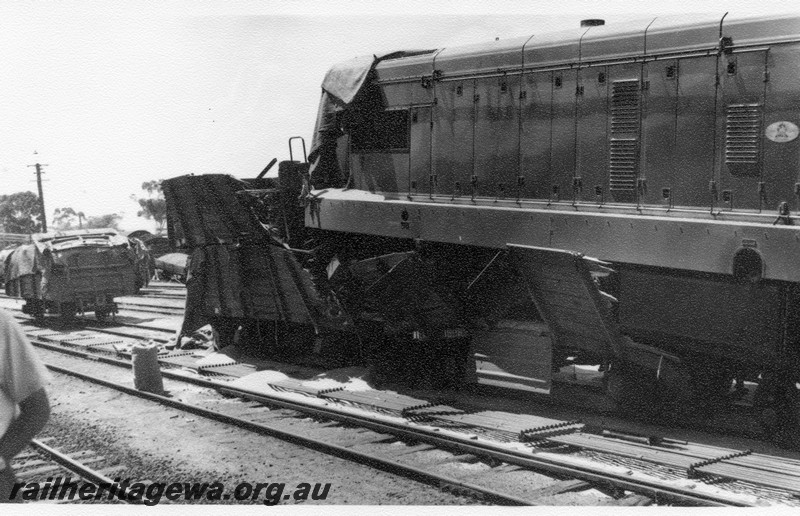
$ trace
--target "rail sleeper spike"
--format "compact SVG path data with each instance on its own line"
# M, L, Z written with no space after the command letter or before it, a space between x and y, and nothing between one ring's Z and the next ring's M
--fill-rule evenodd
M696 470L702 467L739 457L750 455L753 451L749 449L746 450L732 453L724 456L707 459L690 465L687 471L687 477L691 479L696 478L704 473Z

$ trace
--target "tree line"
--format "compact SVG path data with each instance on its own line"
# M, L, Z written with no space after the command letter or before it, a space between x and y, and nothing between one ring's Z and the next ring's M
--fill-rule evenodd
M41 201L38 196L29 191L4 195L0 195L0 232L27 234L41 232L42 228L41 213ZM102 228L109 227L119 230L119 222L122 216L118 213L112 213L100 215L87 215L82 211L69 206L55 209L52 216L52 229L59 230ZM156 222L158 233L163 232L166 222L166 204L161 188L161 180L155 180L142 183L141 188L145 194L138 196L134 194L130 197L139 204L140 208L136 215Z

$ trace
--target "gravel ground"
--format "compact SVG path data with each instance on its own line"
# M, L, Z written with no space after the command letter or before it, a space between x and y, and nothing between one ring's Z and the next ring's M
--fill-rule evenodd
M479 504L477 500L447 493L434 488L271 438L188 414L60 374L55 373L49 390L53 409L51 419L41 436L55 438L50 444L65 451L91 450L109 459L109 464L122 463L128 468L120 477L157 482L222 482L230 492L239 482L285 483L287 493L301 483L331 484L327 499L314 501L281 500L282 504L299 503L349 504L397 504L448 505ZM261 503L263 499L236 503Z
M64 376L58 375L51 390L54 404L54 417L46 432L57 432L83 444L78 449L91 449L108 457L120 456L118 461L133 469L123 477L161 481L220 481L232 486L239 482L284 482L289 490L301 482L332 483L328 500L304 503L353 504L389 504L450 505L479 504L473 499L456 496L397 477L314 452L274 439L242 431ZM749 448L762 453L779 452L767 443L736 437L728 437L687 429L664 428L620 420L608 414L579 414L588 423L621 428L630 427L646 435L663 435L737 449ZM174 398L216 410L221 402L246 415L249 407L237 399L226 398L209 389L165 379L165 386ZM499 399L460 392L459 403L477 408L526 412L532 410L531 401L515 396L505 396ZM133 385L131 371L108 366L102 367L106 372L93 371L99 364L39 350L46 360ZM556 505L601 505L610 501L599 493L585 492L551 501ZM496 480L504 484L496 487L506 489L518 483L521 495L525 489L552 482L552 479L533 479L527 473L516 481L510 475ZM543 405L534 410L541 415L562 419L574 419L579 411L565 407ZM444 473L457 478L473 469L484 467L482 463L470 465L439 458L446 468L456 468ZM284 424L305 434L308 429L302 418L289 417ZM415 455L420 461L437 459L438 451ZM781 455L791 456L800 455L783 451Z

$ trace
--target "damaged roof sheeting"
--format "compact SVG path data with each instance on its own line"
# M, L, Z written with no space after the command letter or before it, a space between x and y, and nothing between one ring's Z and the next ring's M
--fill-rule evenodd
M241 240L255 241L268 240L268 234L246 203L237 193L247 190L250 186L246 183L228 175L216 174L198 176L187 175L163 181L162 186L167 204L167 220L168 234L175 249L192 249L212 244L227 243L235 243Z
M308 158L312 180L316 184L321 181L326 185L336 181L335 173L330 170L336 163L336 142L341 133L337 123L337 112L348 110L352 105L357 105L376 65L383 60L396 59L435 52L435 50L414 50L410 51L400 51L378 55L362 56L334 65L326 74L321 86L322 90L318 113Z
M96 246L108 247L115 246L124 246L129 244L128 238L120 234L115 230L111 228L102 228L98 229L85 229L58 231L36 234L32 235L32 239L37 246L42 250L46 247L54 251L75 247Z

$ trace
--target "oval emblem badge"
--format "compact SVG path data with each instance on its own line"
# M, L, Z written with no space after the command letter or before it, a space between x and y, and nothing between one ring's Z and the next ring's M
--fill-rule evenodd
M800 131L794 123L787 121L779 121L769 125L766 129L765 132L766 137L770 140L777 143L784 143L789 142L797 138Z

